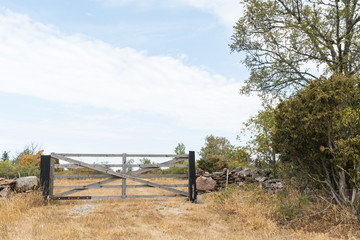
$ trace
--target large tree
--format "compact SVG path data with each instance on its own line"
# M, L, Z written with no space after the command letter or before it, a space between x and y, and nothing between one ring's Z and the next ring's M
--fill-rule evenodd
M335 73L340 73L348 77L357 75L360 69L360 33L359 29L360 15L359 9L360 5L358 0L243 0L244 12L234 27L234 32L230 46L232 51L244 52L246 56L243 62L247 65L251 72L250 76L242 90L243 94L258 90L261 93L289 93L308 85L311 80L318 77L319 73L331 75ZM320 71L315 71L317 66Z

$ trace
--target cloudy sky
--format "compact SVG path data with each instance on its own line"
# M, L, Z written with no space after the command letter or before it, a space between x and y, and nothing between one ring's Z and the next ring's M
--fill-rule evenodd
M260 101L255 97L239 96L239 89L249 73L240 62L243 56L236 53L230 54L229 47L233 24L241 14L241 7L236 0L54 0L50 1L42 0L27 1L13 0L0 0L0 153L6 150L12 155L31 142L41 145L46 152L121 153L172 153L177 143L184 143L187 149L198 152L203 145L205 137L210 134L227 137L234 144L242 144L235 140L243 122L260 109Z

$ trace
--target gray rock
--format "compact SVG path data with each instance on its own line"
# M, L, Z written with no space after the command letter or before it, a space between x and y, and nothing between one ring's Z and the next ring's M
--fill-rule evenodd
M235 170L235 172L239 172L240 171L244 169L241 167L236 167Z
M257 169L253 171L253 174L254 178L261 177L269 177L271 173L271 170L269 169Z
M207 193L203 193L205 194L201 194L197 195L196 203L200 204L204 204L206 201L207 197Z
M6 187L2 189L0 189L0 198L8 198L10 195L12 191L11 191L10 187Z
M259 177L255 178L255 181L259 182L263 182L267 180L269 178L265 177Z
M203 176L199 178L196 183L196 187L197 191L207 192L212 191L214 191L216 186L216 181L214 180L210 177L203 177Z
M276 182L275 187L277 189L283 189L284 187L283 182Z
M252 170L248 168L246 168L238 172L238 175L243 178L250 177L254 176L253 175Z
M194 174L198 177L204 175L205 172L201 169L200 168L196 168L196 174Z
M27 177L22 177L16 180L15 188L16 192L25 192L29 190L32 190L38 187L38 180L36 176L29 176Z

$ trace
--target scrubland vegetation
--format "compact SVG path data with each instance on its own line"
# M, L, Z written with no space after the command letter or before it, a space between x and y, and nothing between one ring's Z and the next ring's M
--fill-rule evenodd
M305 199L300 196L297 190L289 190L285 193L270 196L255 186L249 185L242 188L231 187L221 192L208 194L203 197L204 204L192 204L183 198L175 199L135 199L91 201L66 201L44 202L39 193L35 193L24 195L15 195L10 199L0 201L0 234L3 239L128 239L188 239L196 237L198 239L310 239L358 239L360 235L360 230L357 223L353 222L346 212L333 203L324 214L318 214L319 210L327 207L329 203L320 199L310 204L309 199ZM60 185L68 184L73 185L76 180L61 180ZM116 192L122 190L111 190L113 194L121 194ZM166 179L167 184L174 180ZM148 189L143 193L150 194ZM91 192L96 195L101 193Z

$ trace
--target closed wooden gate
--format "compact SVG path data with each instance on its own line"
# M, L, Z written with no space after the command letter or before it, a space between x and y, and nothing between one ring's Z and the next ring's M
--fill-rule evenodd
M54 200L94 199L129 198L147 198L170 197L188 197L193 203L196 199L195 159L195 152L190 150L189 154L182 155L168 154L87 154L51 153L51 155L45 155L41 156L40 173L40 182L44 197ZM54 186L54 178L106 178L103 180L82 186ZM121 196L74 196L75 193L93 188L122 188ZM146 188L148 187L157 188L168 191L170 194L154 195L127 195L127 188ZM102 174L83 175L85 174L69 175L60 175L54 174L56 168L66 168L70 169L83 168L94 170ZM91 158L93 157L102 158L121 158L121 164L91 164L75 159L81 157ZM187 174L148 174L149 172L162 167L187 167ZM188 184L160 184L153 181L146 180L143 178L161 178L163 177L188 178ZM143 158L170 158L172 159L161 163L151 164L131 164L127 163L127 159L136 157ZM122 179L121 185L105 185L114 181ZM54 194L54 189L71 189L57 194ZM55 164L55 160L59 160L68 162L68 164ZM137 185L131 185L127 184L127 179L137 183ZM178 187L187 187L188 191L179 190ZM134 167L140 168L135 171L127 171ZM183 162L188 159L187 164L177 164ZM111 168L120 168L116 171Z

